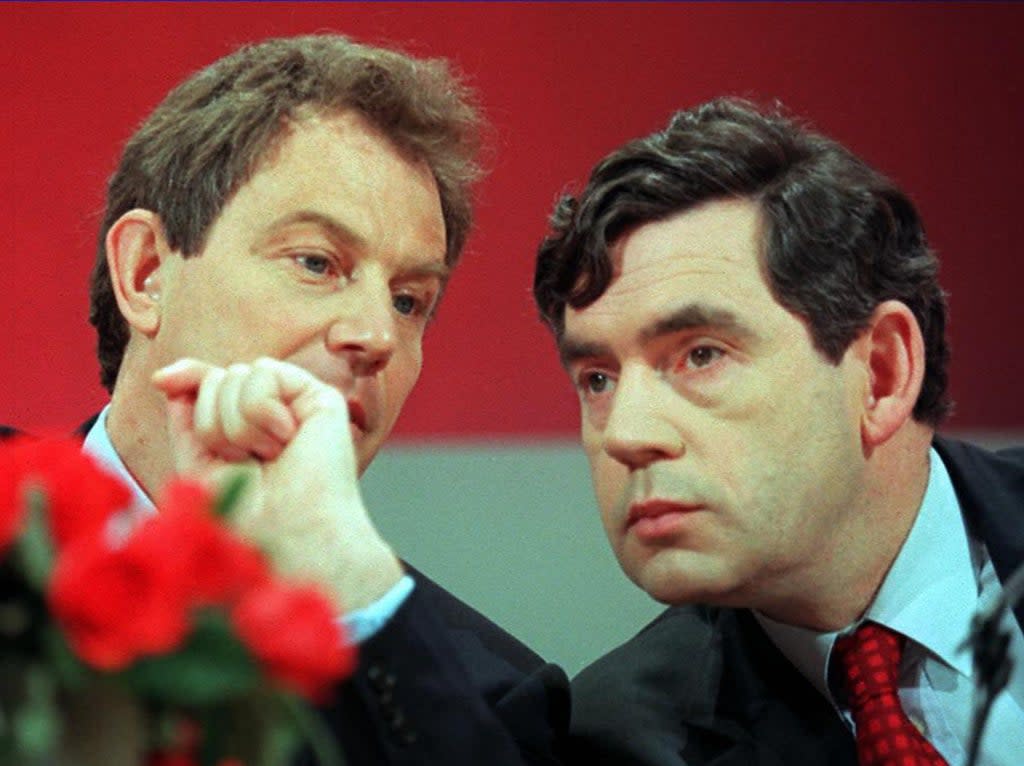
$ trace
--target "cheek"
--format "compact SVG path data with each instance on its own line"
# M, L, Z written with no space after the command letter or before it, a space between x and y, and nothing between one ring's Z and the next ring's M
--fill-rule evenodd
M590 414L581 401L580 406L580 436L583 449L593 469L602 457L609 459L604 450L604 429Z
M603 433L592 427L584 420L581 429L581 443L589 464L592 485L600 514L602 524L614 548L622 521L618 517L621 506L621 501L628 478L628 471L619 463L603 451Z
M804 390L801 395L776 406L762 409L762 416L717 442L711 462L722 469L718 476L737 520L750 530L757 529L757 535L765 546L783 546L807 535L838 501L844 475L856 470L856 459L846 426L835 407L835 401L812 390Z
M398 366L396 369L396 379L401 382L399 384L407 389L411 389L417 381L422 369L422 358L418 355L410 355L398 360Z
M415 346L403 351L397 351L388 366L388 406L393 410L391 418L396 418L398 414L419 378L422 368L422 352L420 346Z
M218 364L227 364L263 355L281 357L289 353L293 347L310 336L310 330L295 319L303 312L281 310L263 293L244 294L236 288L230 289L223 286L223 279L210 278L204 282L201 274L195 274L186 289L177 295L171 319L179 352L186 355L195 355ZM267 316L273 316L273 321L267 322ZM254 326L261 329L257 332L253 331Z
M628 476L627 471L619 464L602 453L588 454L593 488L604 528L613 543L621 526L621 502Z

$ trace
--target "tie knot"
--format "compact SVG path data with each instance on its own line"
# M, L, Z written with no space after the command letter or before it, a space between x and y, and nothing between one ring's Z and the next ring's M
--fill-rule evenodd
M852 703L857 707L858 701L884 694L896 694L900 660L902 656L904 637L878 624L869 622L860 626L853 635L842 637L836 642L834 651L841 664Z
M946 762L931 743L926 740L909 719L902 707L898 693L898 675L905 637L876 623L865 623L852 634L836 641L833 654L845 673L850 711L855 725L859 766L946 766Z

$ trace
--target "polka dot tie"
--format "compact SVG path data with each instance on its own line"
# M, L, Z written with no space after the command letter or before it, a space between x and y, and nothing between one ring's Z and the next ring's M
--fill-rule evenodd
M845 673L850 707L856 728L856 743L860 766L947 766L947 762L921 734L903 711L897 692L898 671L903 649L904 637L877 624L865 622L853 635L839 638L833 651Z

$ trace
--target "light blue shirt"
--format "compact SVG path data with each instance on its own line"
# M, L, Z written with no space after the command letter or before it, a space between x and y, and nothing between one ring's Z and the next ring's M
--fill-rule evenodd
M882 624L908 637L900 671L899 696L906 714L952 766L965 765L972 714L973 674L971 652L956 649L969 632L972 616L1003 593L984 544L969 535L949 475L935 449L931 449L928 487L912 529L863 619ZM1024 636L1009 612L1002 625L1012 634L1010 650L1015 665L1008 687L998 695L985 729L979 763L983 766L1020 766L1024 757ZM831 650L838 637L851 631L862 621L843 630L826 634L782 624L756 613L759 622L786 657L830 701L849 728L854 729L852 718L841 699L832 693L827 675Z
M405 575L381 599L366 607L346 613L340 620L351 640L361 643L374 635L389 621L414 590L414 581L409 575ZM129 471L113 446L106 428L106 422L109 409L109 404L102 411L86 436L83 445L83 450L91 454L125 483L133 494L133 513L150 514L157 512L154 503Z

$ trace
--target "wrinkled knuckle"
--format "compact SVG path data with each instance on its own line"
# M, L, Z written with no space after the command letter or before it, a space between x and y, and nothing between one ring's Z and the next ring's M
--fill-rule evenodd
M267 403L263 398L257 397L243 397L239 402L239 410L244 419L251 421L258 421L269 417L269 412Z

